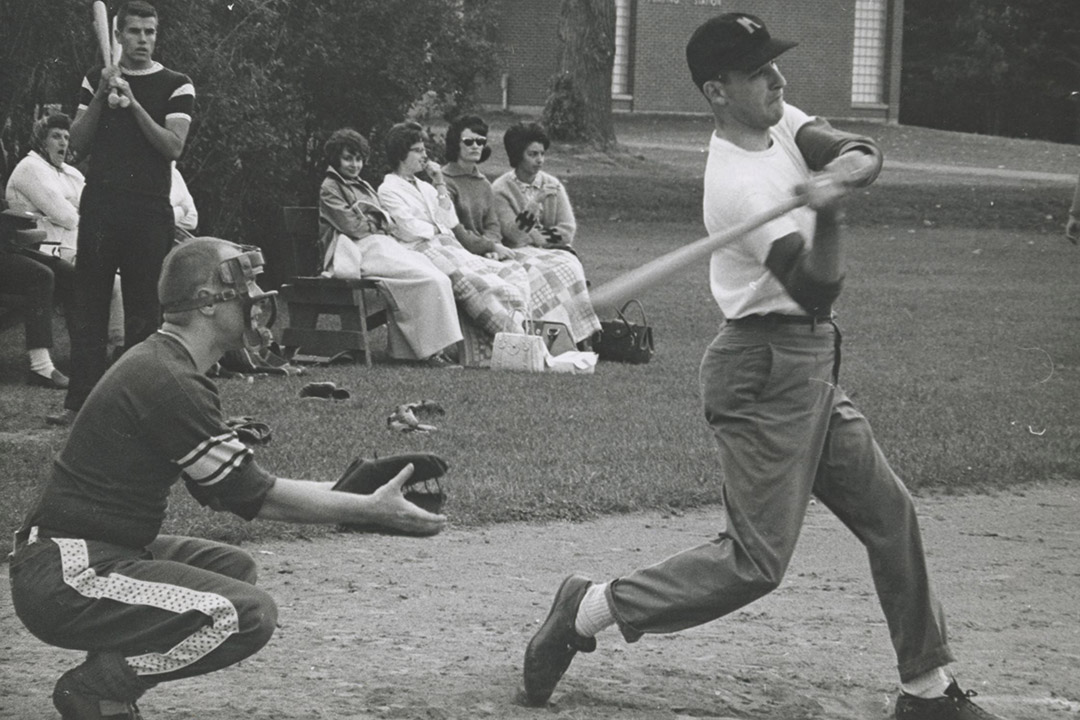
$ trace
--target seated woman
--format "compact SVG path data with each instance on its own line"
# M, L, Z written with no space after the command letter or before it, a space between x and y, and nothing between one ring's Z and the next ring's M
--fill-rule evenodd
M38 242L44 240L45 232L33 229L34 221L24 213L16 210L5 210L0 213L0 287L6 293L25 297L29 304L24 309L25 342L31 364L27 378L30 385L56 389L68 388L69 379L54 366L50 352L53 345L52 327L54 302L59 302L66 310L70 309L74 294L74 265L58 256L36 251L24 238ZM20 231L26 232L20 238Z
M41 253L58 257L70 263L76 262L77 236L79 221L79 205L85 181L81 172L67 162L71 119L65 113L55 112L38 119L32 128L30 141L31 149L13 169L5 191L6 202L13 210L34 213L40 216L36 226L46 234L40 249ZM124 344L123 312L120 281L117 275L113 287L108 328L108 351L110 355L122 349Z
M488 126L479 116L467 115L451 121L446 134L446 157L449 162L441 169L461 224L457 236L463 245L474 252L484 252L493 247L508 253L525 267L530 281L531 310L534 317L566 324L574 344L585 342L601 327L589 301L584 270L576 255L564 251L523 244L512 249L506 249L502 229L496 213L495 197L491 184L477 166L490 155L490 148L486 146Z
M512 169L495 180L492 185L496 200L496 208L505 244L511 247L531 246L571 250L577 228L572 206L563 184L556 178L542 170L546 152L550 146L550 139L542 126L536 123L517 123L504 133L504 145Z
M446 350L463 340L450 281L427 257L402 246L387 234L394 225L389 213L383 209L373 188L359 176L370 150L367 140L355 130L344 128L334 132L325 145L324 152L327 168L319 193L320 243L325 267L330 268L335 242L356 242L361 255L361 271L364 277L377 280L388 301L388 352L391 358L408 361L419 360L436 367L451 367L453 363L445 354Z
M404 122L391 127L386 138L387 161L394 170L386 175L377 195L396 222L396 228L391 231L402 244L425 255L450 279L455 297L464 311L478 327L491 335L501 331L521 331L521 322L529 305L529 280L524 268L512 259L498 260L469 252L454 235L460 224L438 165L427 160L423 128L415 122ZM424 170L436 181L434 185L415 176Z

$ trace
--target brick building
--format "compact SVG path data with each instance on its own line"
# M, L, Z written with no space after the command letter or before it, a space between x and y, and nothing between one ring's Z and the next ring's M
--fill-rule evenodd
M685 66L685 45L694 28L712 15L738 10L761 16L774 36L800 42L780 59L780 68L791 86L786 94L789 102L820 116L896 122L899 115L900 54L902 35L903 0L786 0L616 0L616 53L612 92L613 109L624 112L697 114L708 111ZM536 114L543 107L551 81L558 69L558 20L560 0L501 0L496 6L499 13L500 80L485 87L480 100L489 107Z

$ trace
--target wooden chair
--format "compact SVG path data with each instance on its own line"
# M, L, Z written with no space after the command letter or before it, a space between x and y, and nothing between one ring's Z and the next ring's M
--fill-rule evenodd
M379 291L377 282L369 279L351 280L320 277L321 259L318 241L318 210L314 207L283 207L283 231L293 251L295 275L278 290L288 309L288 325L282 332L281 343L289 351L311 356L332 357L345 353L356 359L356 353L363 352L367 367L372 366L369 332L387 322L386 304ZM338 316L341 329L319 328L319 318L324 315Z

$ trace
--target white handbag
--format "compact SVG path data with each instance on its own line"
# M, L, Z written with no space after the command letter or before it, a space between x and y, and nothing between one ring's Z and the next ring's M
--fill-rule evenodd
M344 279L362 279L361 267L363 257L358 243L347 236L339 233L335 237L324 258L324 269L320 276Z
M518 332L499 332L495 334L492 347L491 362L491 369L524 371L531 372L541 372L545 370L549 353L543 338L539 335L527 333L523 330Z

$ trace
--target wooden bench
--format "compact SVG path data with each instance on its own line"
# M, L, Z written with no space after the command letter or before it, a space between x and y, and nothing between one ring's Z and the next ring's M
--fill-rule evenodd
M288 326L282 331L281 344L291 353L330 358L346 354L356 360L358 353L363 353L366 366L372 366L369 332L387 322L387 310L377 282L369 279L350 280L320 277L321 255L318 241L319 227L317 207L283 207L283 231L292 249L297 275L287 280L278 291L288 309ZM340 329L319 327L320 316L338 317Z

